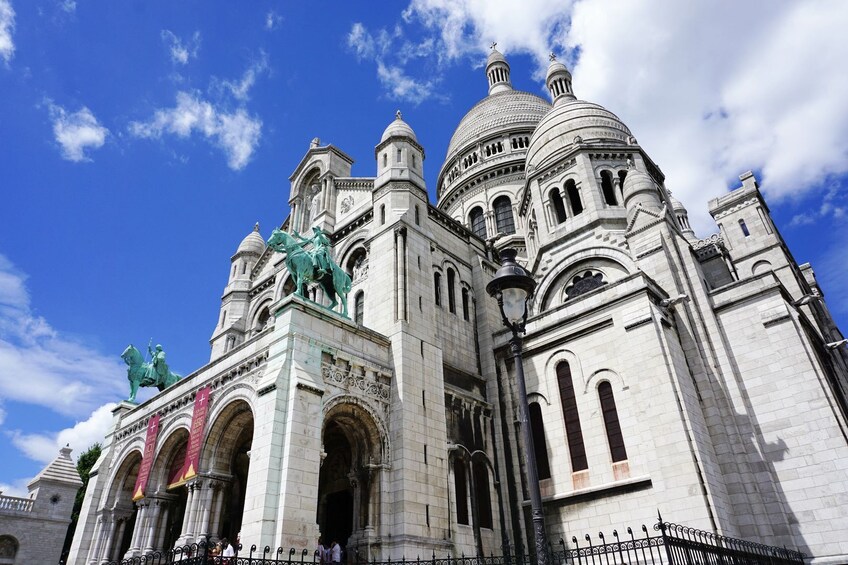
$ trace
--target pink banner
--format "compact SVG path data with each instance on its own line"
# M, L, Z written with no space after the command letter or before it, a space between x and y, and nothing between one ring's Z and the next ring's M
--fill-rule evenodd
M155 446L159 428L159 423L160 415L157 413L150 418L148 422L144 451L138 474L133 492L133 501L139 500L145 496L144 491L146 488L154 458Z
M209 398L211 387L207 386L199 389L195 397L190 434L188 442L185 461L180 471L172 478L168 488L178 487L197 475L199 465L200 455L204 437L204 430L206 418L208 410Z

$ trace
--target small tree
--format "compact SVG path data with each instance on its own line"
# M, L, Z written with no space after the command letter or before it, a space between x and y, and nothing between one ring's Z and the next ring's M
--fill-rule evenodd
M87 488L91 469L99 458L101 454L101 447L100 443L95 443L80 455L76 467L83 484L78 490L75 499L70 523L67 531L62 553L62 563L69 553Z

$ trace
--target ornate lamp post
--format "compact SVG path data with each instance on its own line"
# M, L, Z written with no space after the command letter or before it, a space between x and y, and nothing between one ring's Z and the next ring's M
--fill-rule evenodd
M533 438L529 423L529 411L523 367L522 342L520 335L524 333L528 310L528 303L536 287L536 282L529 273L515 262L516 249L505 249L500 252L502 264L486 288L487 293L497 300L504 325L513 332L510 344L516 370L516 375L519 392L519 421L526 449L527 473L527 483L531 501L532 519L535 537L536 564L541 565L548 565L549 561L548 547Z

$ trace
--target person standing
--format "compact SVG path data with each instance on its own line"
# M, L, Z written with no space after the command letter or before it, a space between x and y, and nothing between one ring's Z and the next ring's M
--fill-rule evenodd
M334 539L331 546L331 560L333 564L341 562L341 548L337 541Z
M221 539L221 544L223 548L222 554L221 555L223 559L220 561L224 564L229 565L235 561L232 559L228 559L235 556L235 551L232 545L227 538Z
M326 563L326 549L323 544L323 539L319 535L318 542L316 552L318 555L319 561L322 565Z

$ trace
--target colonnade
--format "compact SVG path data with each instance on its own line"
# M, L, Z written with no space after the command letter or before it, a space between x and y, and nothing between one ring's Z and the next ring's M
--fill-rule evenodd
M124 554L120 555L122 542L126 534L126 529L132 520L133 511L126 507L103 510L99 514L88 561L91 565L95 565L160 551L169 552L173 547L166 547L169 521L173 518L172 513L179 511L177 495L168 493L162 494L157 493L136 502L135 519L129 546ZM182 486L188 490L179 537L172 544L176 547L191 544L208 537L213 541L218 538L223 521L223 512L229 478L200 476Z

